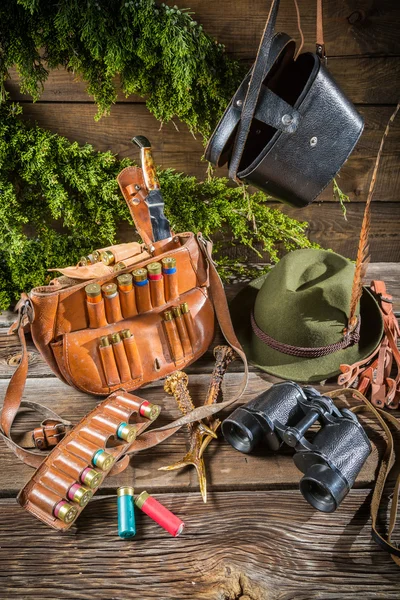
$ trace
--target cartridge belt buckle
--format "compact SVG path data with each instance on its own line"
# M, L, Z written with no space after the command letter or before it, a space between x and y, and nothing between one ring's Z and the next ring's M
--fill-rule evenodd
M62 423L49 419L47 419L41 423L41 426L33 430L33 439L35 446L40 450L46 450L55 447L64 436L66 432L66 425Z

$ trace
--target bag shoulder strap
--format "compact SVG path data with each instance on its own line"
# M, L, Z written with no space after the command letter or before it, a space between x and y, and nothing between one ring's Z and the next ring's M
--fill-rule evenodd
M229 177L239 183L238 174L239 167L250 131L251 126L258 104L263 82L267 73L271 69L273 61L271 54L271 49L280 0L273 0L262 36L251 75L250 81L245 99L242 108L241 116L233 145L232 156L229 165ZM322 0L317 0L316 35L316 53L321 59L325 57L325 47L323 33ZM298 12L297 2L295 1L297 12Z
M389 553L396 564L400 566L400 549L398 545L391 540L397 519L397 515L400 489L400 473L397 477L392 496L388 531L386 536L381 535L377 528L378 517L381 506L384 489L389 474L396 461L394 453L394 444L392 434L386 422L393 426L398 434L400 434L400 422L393 415L373 406L361 392L352 388L345 388L326 393L326 395L332 398L348 394L364 403L351 409L354 413L367 412L372 412L383 429L387 439L387 443L385 452L381 460L372 498L370 511L371 513L372 537L385 551Z

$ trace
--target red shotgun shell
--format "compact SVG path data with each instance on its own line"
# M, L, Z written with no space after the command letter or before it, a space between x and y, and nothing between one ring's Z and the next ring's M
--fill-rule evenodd
M176 537L180 535L184 528L184 522L145 491L136 498L135 502L136 506L144 512L157 523L173 536Z

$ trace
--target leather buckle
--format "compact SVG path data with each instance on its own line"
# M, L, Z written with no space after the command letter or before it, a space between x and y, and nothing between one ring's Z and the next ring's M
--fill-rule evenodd
M47 420L42 423L40 427L33 429L33 440L36 447L40 450L47 450L56 446L59 441L63 438L66 432L65 424L49 420Z

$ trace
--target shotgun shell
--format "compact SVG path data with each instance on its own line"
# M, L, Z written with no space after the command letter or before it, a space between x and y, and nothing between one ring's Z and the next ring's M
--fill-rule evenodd
M100 347L105 347L110 345L110 342L108 336L101 336L100 339L99 343Z
M96 488L100 485L101 481L101 473L87 466L81 474L80 478L81 482L88 486L88 487L92 489Z
M84 487L77 483L71 486L68 491L67 495L68 499L78 503L80 507L86 506L93 495L92 491Z
M178 318L182 316L181 308L178 306L174 306L173 308L172 306L173 313L175 318Z
M132 274L135 285L140 286L142 286L148 284L147 274L147 270L144 268L140 268L133 271Z
M135 536L136 532L135 520L134 503L133 495L135 490L130 486L123 486L117 489L117 493L118 499L117 498L118 512L118 533L121 538L130 538Z
M94 250L92 254L95 262L99 262L101 259L101 252L98 250Z
M89 254L88 256L83 256L81 257L79 262L79 266L87 266L95 263L96 262L93 256L93 254Z
M147 401L144 401L140 406L139 411L140 415L149 419L152 420L156 419L159 415L161 411L161 407L157 405L151 403Z
M122 339L126 339L131 337L132 335L130 330L129 329L125 329L120 332L120 336Z
M100 285L95 283L93 283L86 286L85 289L87 300L90 303L98 303L102 301L101 289Z
M101 288L104 294L107 298L112 298L118 295L117 285L113 283L107 283L109 284L104 284Z
M154 262L147 265L148 276L150 280L158 280L162 279L162 269L161 264L157 262Z
M115 272L121 271L127 268L127 266L124 262L120 261L114 265L113 270Z
M118 286L119 290L126 292L132 290L133 288L133 279L131 274L127 273L117 277Z
M55 507L53 511L54 516L62 521L67 524L71 523L75 518L77 516L78 510L76 507L63 500L58 502Z
M184 527L184 522L175 515L144 490L135 500L136 506L139 508L174 537L179 536Z
M113 253L112 252L108 250L105 250L100 253L100 259L104 264L108 266L114 263L115 262L115 258Z
M176 259L173 257L166 257L162 259L162 267L163 273L168 274L172 274L176 273Z
M163 312L163 317L165 321L169 321L173 320L174 316L173 317L173 312L170 310Z
M189 306L187 302L180 304L180 308L183 315L184 314L189 313L190 309L189 310Z
M119 333L114 333L110 335L111 339L111 343L113 344L116 344L120 342L121 340Z
M132 443L136 438L136 427L125 422L122 422L119 426L117 430L117 437L129 443Z
M94 454L92 459L93 465L99 468L103 471L107 471L113 465L114 461L114 457L110 454L101 449Z

